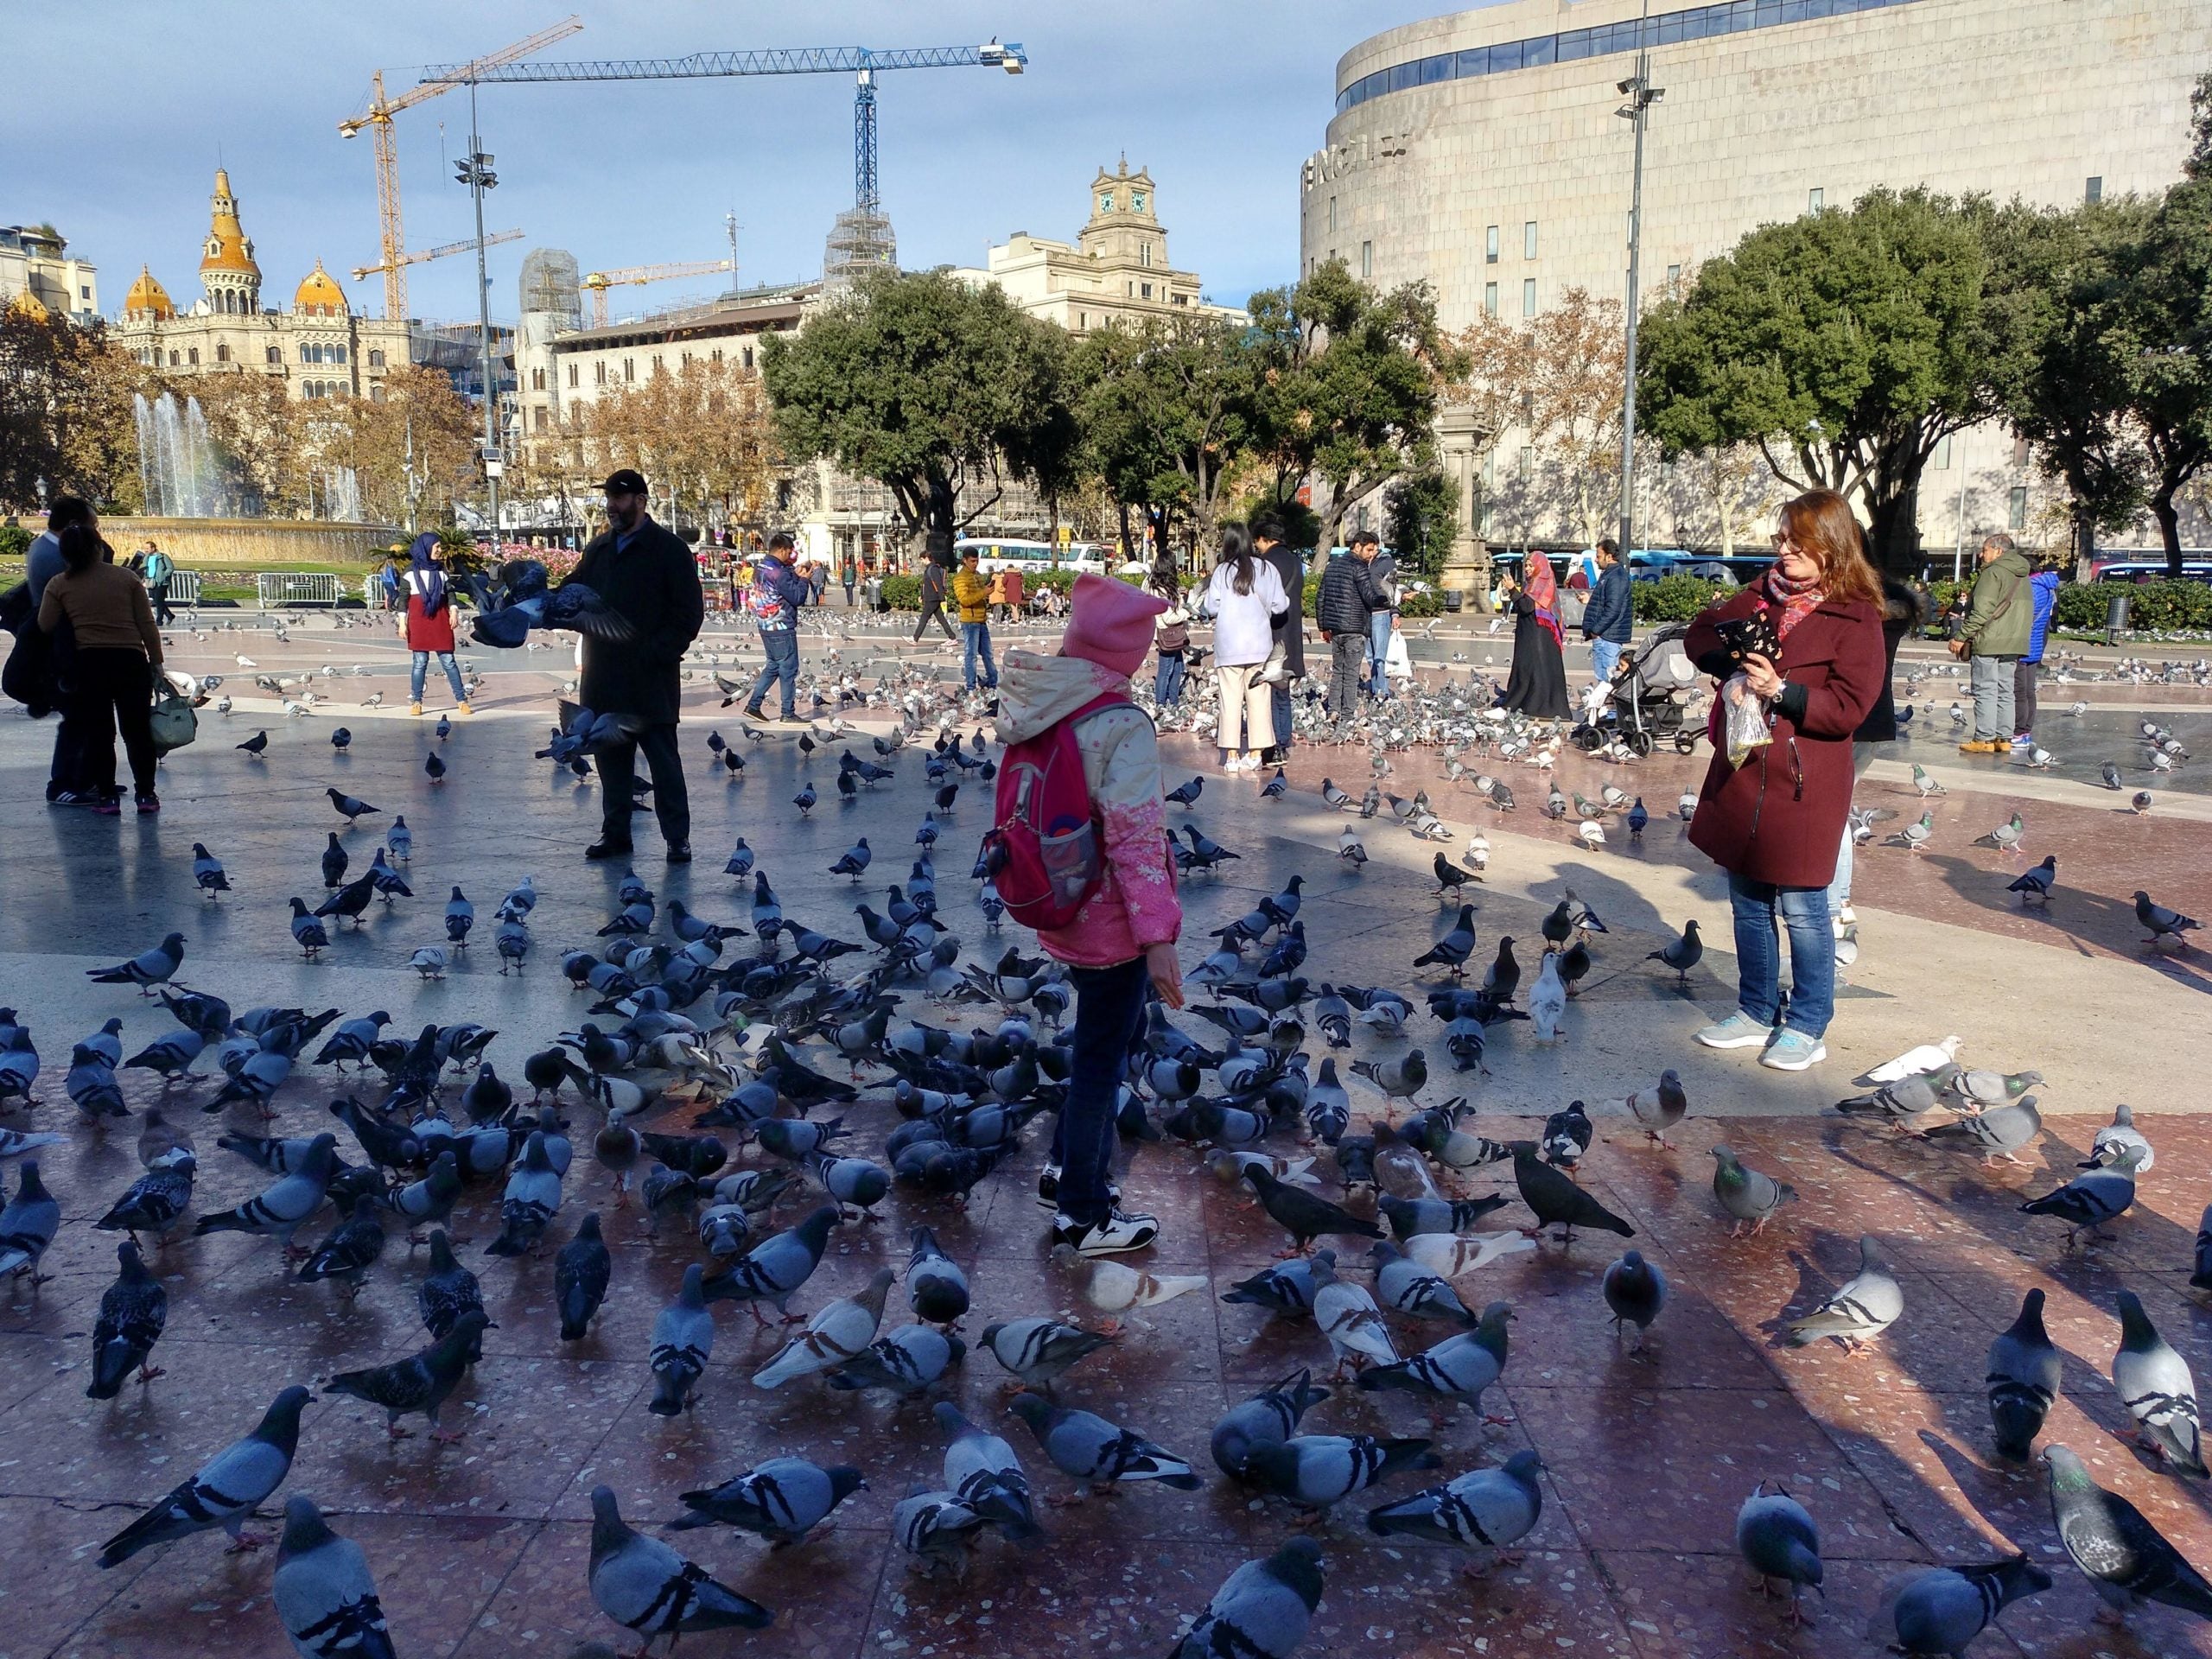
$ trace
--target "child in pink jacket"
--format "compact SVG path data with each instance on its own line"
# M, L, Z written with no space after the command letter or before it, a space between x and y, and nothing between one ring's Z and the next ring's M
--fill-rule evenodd
M1075 734L1101 835L1104 878L1068 926L1039 934L1046 951L1070 967L1077 995L1072 1070L1039 1198L1055 1205L1054 1243L1068 1243L1086 1256L1143 1249L1159 1231L1154 1217L1120 1212L1110 1176L1116 1112L1128 1055L1143 1026L1149 995L1154 992L1173 1008L1183 1001L1175 946L1182 920L1173 863L1167 849L1156 736L1151 720L1132 704L1097 709L1077 722ZM1145 661L1165 601L1125 583L1086 572L1073 585L1070 620L1057 657L1010 651L1004 664L997 734L1007 745L1032 738L1103 693L1128 694L1129 678Z

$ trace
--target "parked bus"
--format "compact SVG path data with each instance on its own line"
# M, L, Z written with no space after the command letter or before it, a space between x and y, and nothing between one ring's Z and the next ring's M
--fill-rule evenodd
M1045 542L1001 537L962 537L955 543L956 562L972 548L979 553L979 570L985 575L1005 569L1028 572L1053 569L1106 574L1109 569L1104 549L1097 543L1074 542L1058 546Z
M2168 579L2169 572L2164 552L2154 550L2147 554L2134 550L2099 551L2092 561L2093 581L2139 583ZM2198 551L2184 549L2182 579L2200 582L2212 582L2212 564Z

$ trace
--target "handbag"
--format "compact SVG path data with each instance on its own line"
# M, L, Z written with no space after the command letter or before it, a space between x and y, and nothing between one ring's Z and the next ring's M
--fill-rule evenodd
M193 743L197 734L197 715L190 701L165 683L156 694L149 720L149 728L156 755L164 755Z

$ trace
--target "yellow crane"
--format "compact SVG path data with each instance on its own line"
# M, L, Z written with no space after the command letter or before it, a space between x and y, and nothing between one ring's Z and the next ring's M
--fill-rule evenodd
M368 102L363 111L338 124L341 136L351 138L369 129L373 139L378 200L380 264L363 270L383 271L387 319L402 321L407 315L406 264L413 261L405 254L392 118L398 112L461 84L469 74L513 63L582 29L581 18L572 15L562 22L460 67L452 80L421 83L387 100L381 70L375 71Z
M583 276L580 285L592 292L593 327L604 327L608 321L607 291L613 286L640 285L674 278L732 270L736 267L733 259L682 262L592 272Z
M474 250L477 245L473 238L422 251L401 254L396 263L402 266L431 260ZM520 239L524 233L518 227L489 234L483 240L487 246ZM380 264L353 269L352 276L356 282L378 273L391 275L391 266Z

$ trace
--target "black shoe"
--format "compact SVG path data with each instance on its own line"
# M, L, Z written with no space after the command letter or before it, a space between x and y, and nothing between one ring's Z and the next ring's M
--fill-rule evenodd
M744 712L746 717L756 721L765 721L766 717L761 705L756 702L746 705Z
M584 855L589 861L601 861L620 857L629 857L633 853L632 844L626 840L619 842L604 838L587 847Z
M1039 1206L1057 1210L1059 1180L1063 1173L1062 1166L1048 1163L1040 1173L1038 1186L1038 1202ZM1119 1185L1109 1181L1108 1190L1109 1204L1118 1205L1122 1195Z
M1103 1220L1088 1224L1077 1222L1063 1215L1056 1215L1051 1232L1053 1245L1068 1244L1082 1256L1092 1258L1142 1249L1153 1243L1160 1231L1157 1219L1147 1214L1125 1214L1115 1209Z
M1262 751L1262 763L1264 766L1277 767L1284 765L1284 751L1279 747L1270 747Z
M692 861L693 855L688 842L671 844L667 849L665 861L670 865L685 865Z

